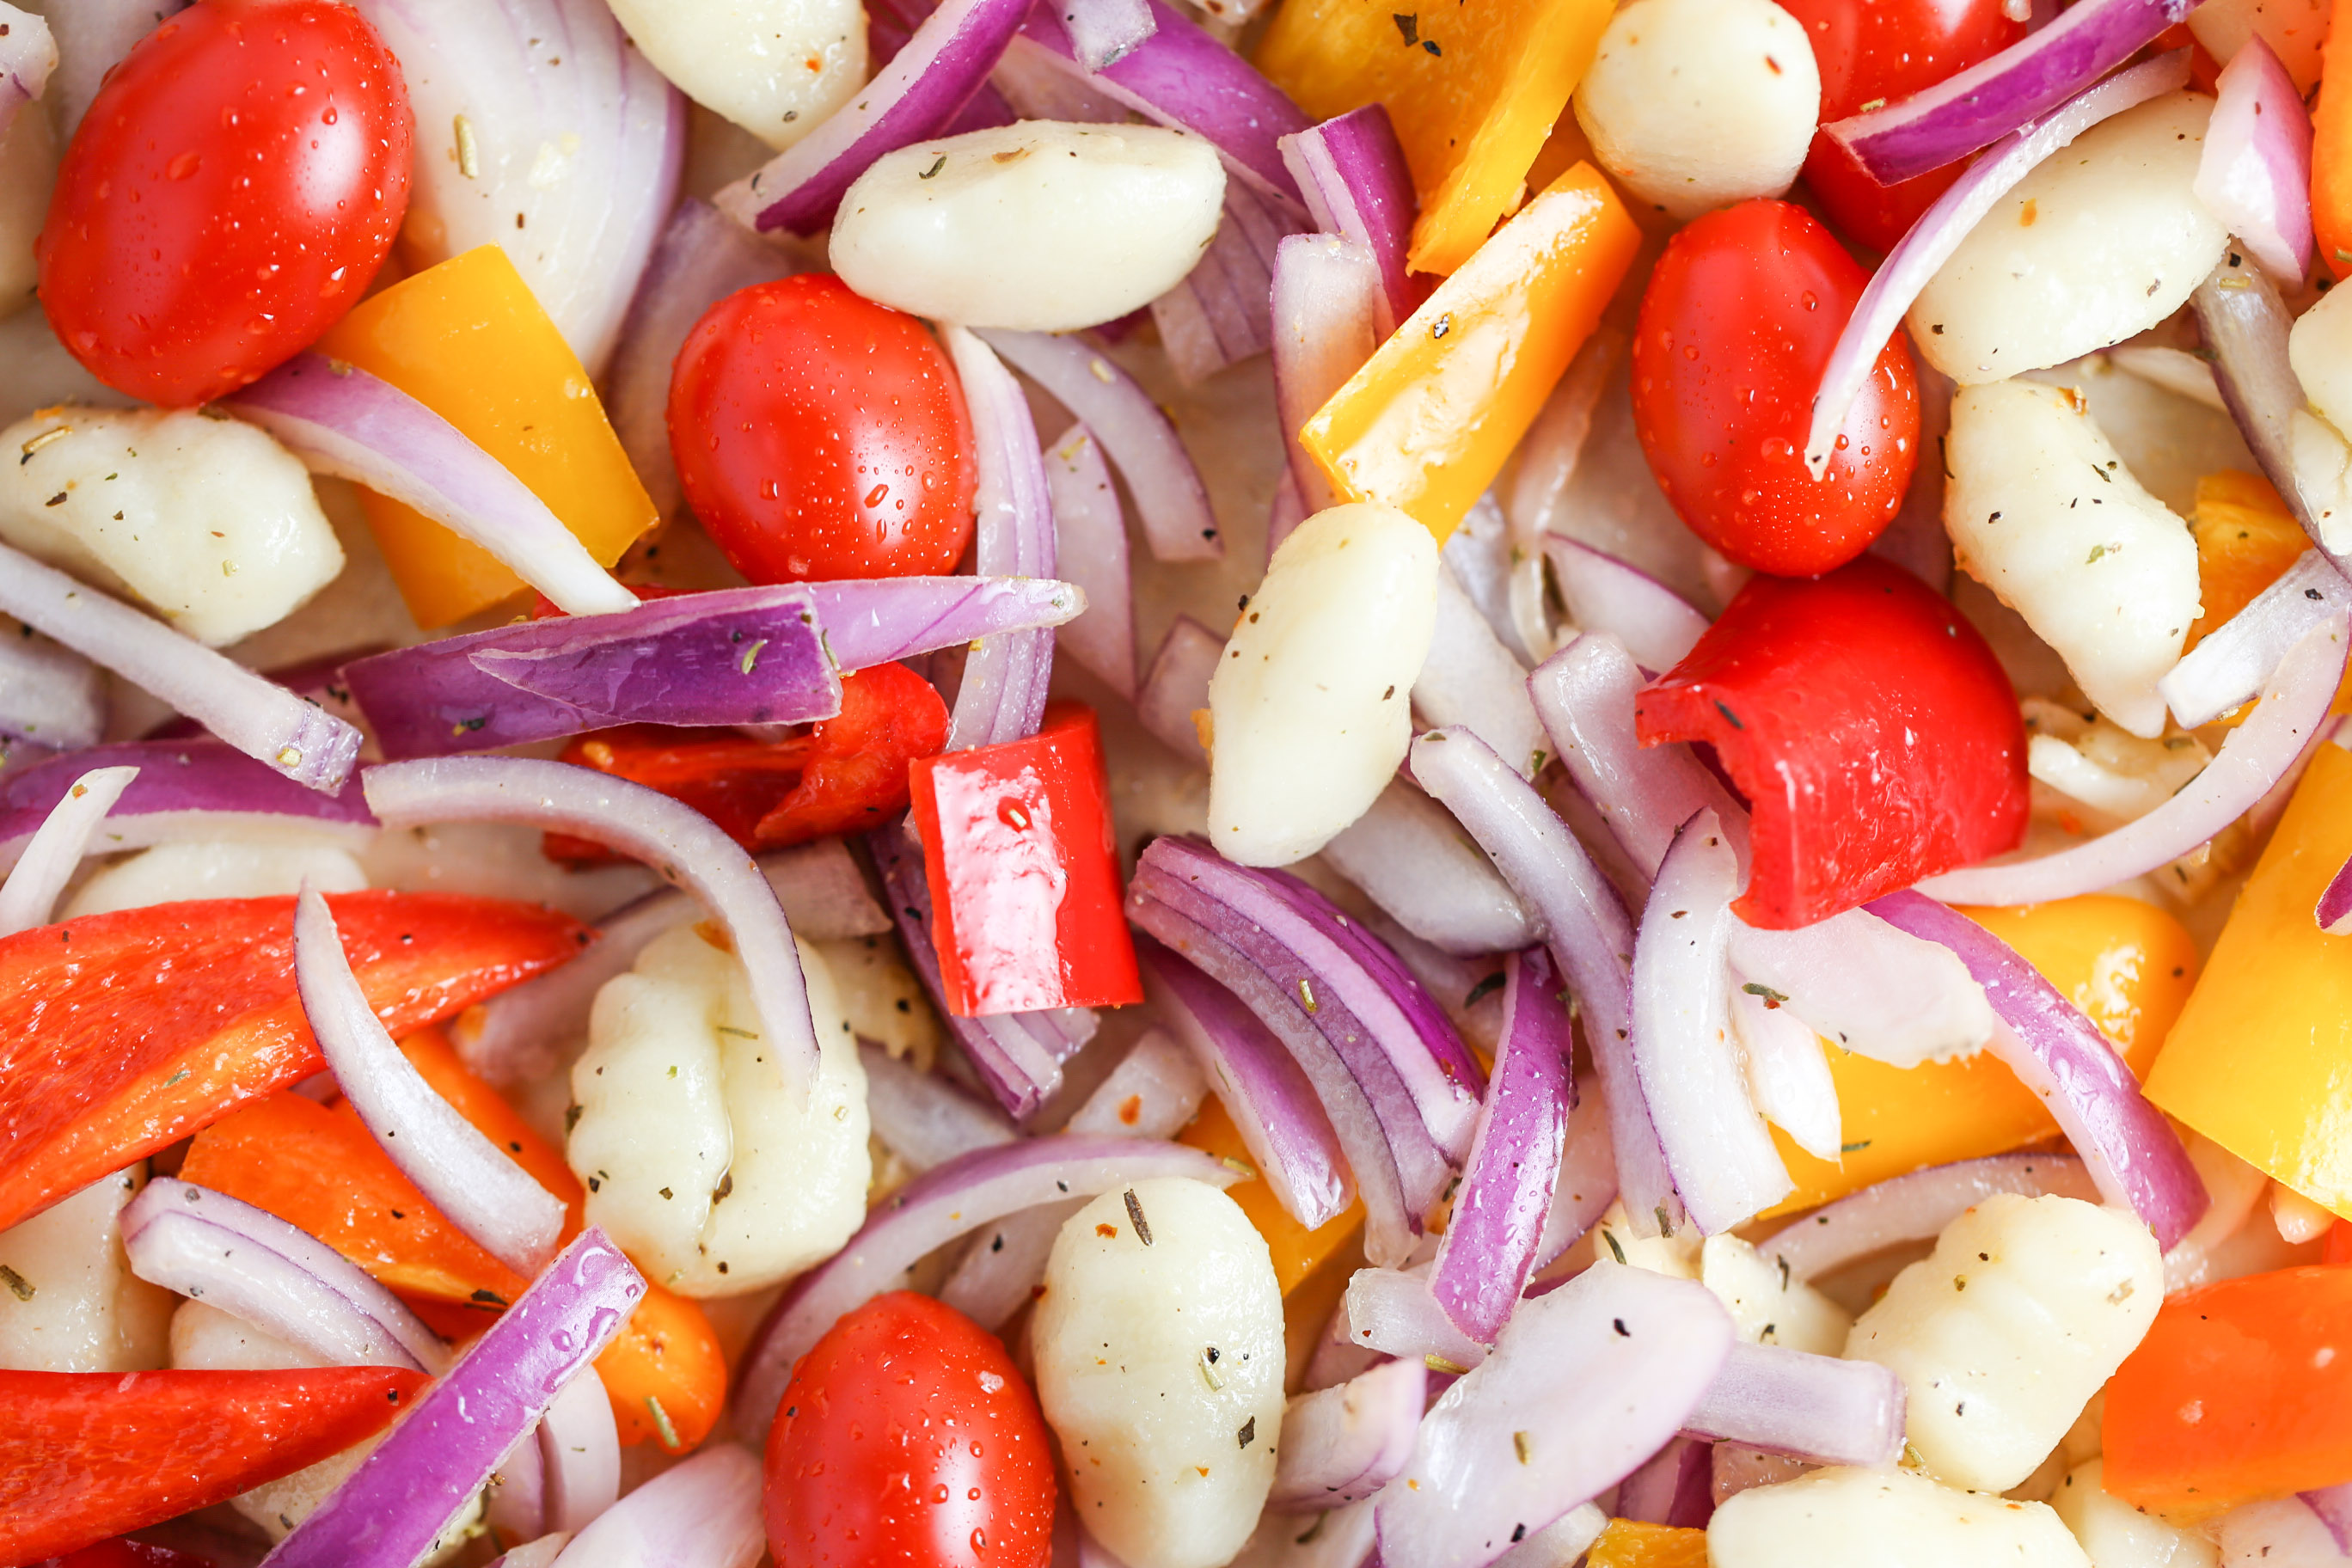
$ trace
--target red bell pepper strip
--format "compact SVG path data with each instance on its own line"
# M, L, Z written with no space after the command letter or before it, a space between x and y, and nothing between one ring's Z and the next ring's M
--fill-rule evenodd
M907 808L908 763L943 748L949 729L949 710L930 683L894 662L844 674L842 712L808 727L807 732L768 743L729 731L633 724L578 737L566 747L562 760L644 784L702 811L747 850L783 848L832 834L860 832L881 825ZM566 835L548 834L544 847L551 859L589 864L612 858L603 847Z
M0 938L0 1230L93 1182L325 1067L297 998L292 970L292 898L189 901L94 915ZM396 1037L421 1028L573 955L591 934L569 916L526 904L457 895L365 891L330 897L349 960L379 1016Z
M950 1010L961 1017L1064 1006L1120 1005L1142 1000L1139 971L1124 912L1097 724L1092 710L1072 703L1054 703L1038 735L1022 741L961 751L919 761L913 766L913 803L936 919L932 930Z
M119 1537L42 1562L38 1568L209 1568L206 1560L168 1548Z
M336 1367L258 1371L189 1370L87 1373L0 1372L0 1563L32 1563L215 1503L324 1459L380 1431L427 1379L413 1368Z
M1681 741L1707 742L1753 809L1753 874L1735 910L1756 927L1788 930L1811 923L1931 876L2017 846L2029 812L2026 743L2018 701L1991 649L1949 603L1899 569L1866 557L1814 580L1753 577L1681 663L1636 699L1637 730L1644 746Z

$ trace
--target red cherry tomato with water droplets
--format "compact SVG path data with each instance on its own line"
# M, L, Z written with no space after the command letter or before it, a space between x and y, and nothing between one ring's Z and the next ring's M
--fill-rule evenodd
M1899 509L1917 458L1919 406L1907 342L1898 329L1882 352L1845 420L1823 479L1811 478L1803 456L1814 391L1869 276L1810 214L1786 202L1757 200L1706 215L1672 239L1643 293L1632 354L1635 427L1652 471L1682 519L1708 543L1735 562L1777 575L1818 575L1853 559L1885 529Z
M927 1297L898 1290L877 1298L841 1318L797 1364L770 1433L765 1457L764 1518L771 1550L779 1568L1045 1568L1051 1558L1056 1485L1047 1431L1035 1397L1002 1342L955 1310Z
M971 426L950 360L919 320L861 298L831 275L809 274L746 288L715 304L690 332L675 363L667 416L673 452L689 506L732 563L755 583L950 573L971 537L974 481Z
M203 0L160 25L110 72L68 148L38 245L40 298L61 342L101 382L166 406L189 406L236 391L309 345L359 300L391 249L407 208L412 121L398 63L357 9L328 0Z

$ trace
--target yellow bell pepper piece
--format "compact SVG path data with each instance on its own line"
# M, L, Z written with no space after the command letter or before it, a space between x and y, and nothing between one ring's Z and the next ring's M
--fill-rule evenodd
M2273 837L2233 908L2208 964L2147 1080L2147 1092L2158 1107L2283 1184L2338 1215L2352 1218L2352 939L2319 931L2314 913L2318 896L2352 851L2352 754L2326 743L2319 747Z
M1461 267L1517 202L1538 151L1592 59L1613 7L1607 0L1517 0L1409 12L1364 0L1287 0L1271 24L1255 57L1260 68L1316 120L1328 119L1377 101L1388 109L1421 200L1407 262L1413 270L1444 274Z
M2202 613L2189 631L2183 653L2236 614L2286 571L2312 544L2267 479L2238 470L2223 470L2200 477L2190 526L2198 553ZM2329 711L2337 714L2352 712L2352 670L2348 670ZM2232 728L2251 716L2256 703L2249 701L2223 715L2216 723Z
M1704 1530L1677 1528L1614 1518L1591 1549L1584 1560L1587 1568L1707 1568L1706 1533Z
M410 277L363 301L320 341L317 352L358 366L421 401L514 472L583 542L600 563L609 566L659 518L613 430L585 371L501 248L487 244ZM524 583L486 552L404 505L363 490L362 500L373 531L412 616L424 629L446 626L521 593Z
M1438 288L1299 432L1300 442L1324 469L1342 500L1382 502L1407 512L1430 529L1441 544L1498 473L1570 362L1591 332L1639 247L1640 232L1608 183L1589 164L1580 163L1527 206Z
M1797 1190L1773 1214L1798 1211L1921 1167L2004 1152L2052 1136L2059 1131L2042 1101L1993 1055L1981 1051L1968 1059L1899 1068L1825 1044L1841 1108L1844 1156L1835 1164L1809 1155L1774 1130ZM2194 942L2171 914L2138 900L2108 895L2087 895L2035 907L1969 909L1964 912L2009 943L2107 1034L2137 1074L2144 1076L2189 994L2197 964Z
M1280 1290L1286 1297L1359 1230L1364 1217L1360 1200L1323 1226L1309 1231L1283 1208L1265 1180L1253 1177L1227 1190L1267 1243ZM1213 1096L1204 1100L1199 1116L1179 1136L1178 1141L1217 1158L1249 1166L1252 1158L1237 1129L1221 1101Z

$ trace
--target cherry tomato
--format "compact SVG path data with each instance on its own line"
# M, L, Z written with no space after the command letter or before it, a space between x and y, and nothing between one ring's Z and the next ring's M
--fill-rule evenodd
M1041 1568L1050 1562L1056 1486L1046 1428L1034 1394L1002 1342L959 1312L928 1297L900 1290L880 1296L843 1317L797 1364L771 1431L765 1455L764 1518L777 1568Z
M1817 575L1854 558L1885 528L1900 506L1918 454L1918 405L1908 342L1898 329L1883 350L1843 424L1823 479L1814 480L1803 461L1812 397L1838 339L1869 277L1810 214L1784 201L1755 200L1706 215L1682 229L1668 245L1643 296L1632 356L1636 429L1652 472L1685 523L1727 557L1758 570L1785 575Z
M40 299L61 342L96 377L121 391L172 407L207 402L250 383L310 344L359 300L390 250L407 207L412 124L399 64L357 9L328 0L204 0L160 25L110 72L67 150L38 246Z
M1860 112L1864 105L1906 98L1992 56L2027 35L2025 24L2005 16L2001 0L1783 0L1811 40L1822 83L1821 120L1824 124ZM1879 185L1835 141L1816 132L1803 175L1834 226L1852 242L1883 252L1887 251L1967 167L1964 160L1891 186Z
M962 555L972 529L972 437L961 391L946 354L917 318L863 299L832 275L808 274L748 288L718 302L693 329L675 363L667 415L672 449L689 505L731 563L754 583L947 574Z

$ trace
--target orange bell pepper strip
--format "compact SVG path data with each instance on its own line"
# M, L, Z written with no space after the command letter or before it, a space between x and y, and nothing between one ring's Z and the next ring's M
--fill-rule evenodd
M584 368L500 247L486 244L416 273L364 300L318 342L317 352L367 371L419 400L514 472L606 567L660 518L613 430ZM525 592L522 581L486 552L405 506L363 490L362 505L390 571L413 616L426 630L445 626Z
M1286 0L1269 26L1255 56L1258 68L1313 117L1326 120L1377 101L1387 108L1421 199L1407 264L1416 271L1445 275L1463 266L1519 200L1538 155L1593 58L1614 7L1605 0L1523 0L1406 12L1345 0Z
M708 1436L716 1425L727 1396L728 1374L721 1348L705 1313L696 1302L648 1282L648 1289L618 1336L594 1362L613 1408L621 1444L630 1447L652 1439L672 1455L690 1451Z
M1321 1226L1309 1230L1285 1210L1264 1178L1253 1176L1226 1190L1268 1245L1279 1289L1286 1298L1360 1231L1364 1218L1360 1198ZM1252 1157L1234 1123L1221 1101L1213 1096L1204 1099L1195 1120L1179 1133L1176 1141L1232 1163L1247 1166Z
M1584 1558L1586 1568L1707 1568L1706 1531L1613 1518Z
M381 1430L427 1379L414 1369L360 1366L260 1371L184 1370L85 1373L0 1370L0 1560L27 1564L214 1504L329 1458Z
M2322 56L2322 72L2313 120L2311 195L2315 235L2319 260L2338 280L2352 274L2352 18L2331 16Z
M1440 286L1297 434L1343 500L1383 502L1415 517L1443 542L1507 461L1568 364L1591 332L1640 247L1640 232L1611 186L1589 163L1578 163L1509 221Z
M2330 1486L2352 1477L2352 1269L2308 1266L2222 1281L2168 1299L2147 1335L2108 1384L2103 1430L2105 1489L2126 1501L2185 1521L2207 1516L2245 1501Z
M0 940L0 1230L275 1090L324 1068L294 990L291 897L184 902L116 911L31 930ZM430 1024L572 956L591 936L575 920L532 905L454 895L368 891L330 896L347 956L379 1016L396 1035Z
M2202 637L2231 618L2292 566L2312 544L2273 488L2261 477L2235 470L2222 470L2200 477L2189 526L2198 553L2202 613L2189 630L2183 651L2193 649ZM2352 671L2348 669L2330 711L2339 714L2352 710ZM2252 713L2255 703L2249 700L2215 721L2232 728Z

